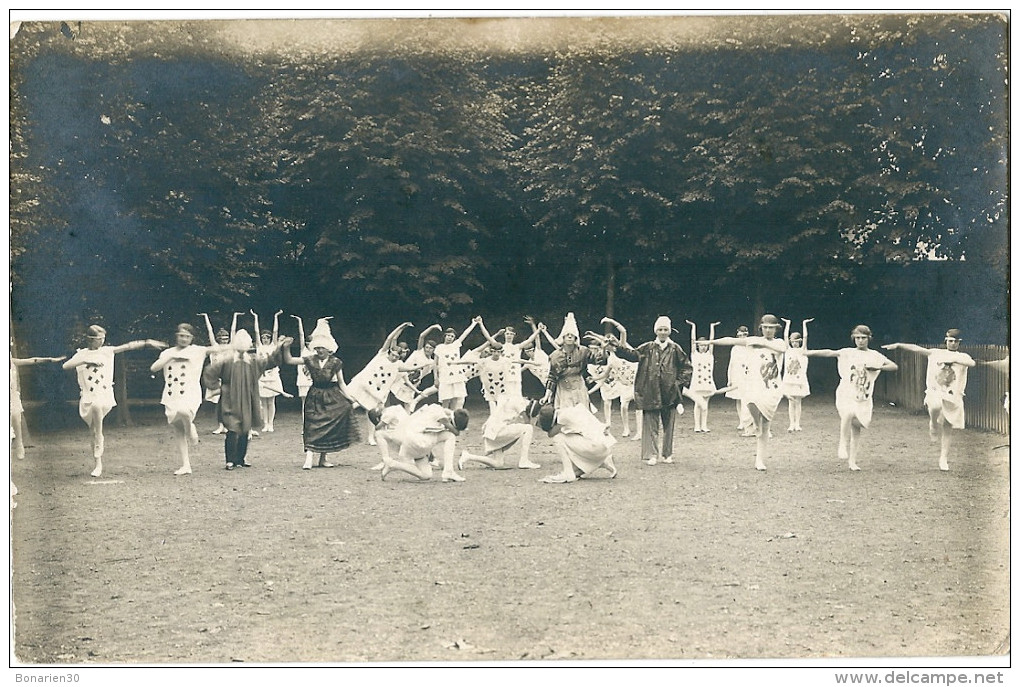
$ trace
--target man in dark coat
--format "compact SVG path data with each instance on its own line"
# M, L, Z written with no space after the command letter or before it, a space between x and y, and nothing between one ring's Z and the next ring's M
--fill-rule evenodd
M672 463L673 432L678 405L682 414L681 398L682 388L690 386L693 369L688 357L680 345L670 339L672 328L670 318L663 316L657 319L654 325L656 339L640 345L636 349L626 344L617 345L617 355L622 359L638 363L635 384L635 402L638 409L642 411L642 458L647 465L654 465L661 459L665 463ZM659 442L660 426L663 440Z

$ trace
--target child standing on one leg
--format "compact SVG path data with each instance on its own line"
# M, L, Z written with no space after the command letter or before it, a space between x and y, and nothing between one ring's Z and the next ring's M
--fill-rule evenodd
M204 362L213 349L193 344L197 333L192 325L183 323L178 325L175 334L175 346L164 350L150 368L153 373L162 371L164 375L164 388L161 403L164 407L168 423L172 430L182 465L174 474L179 475L191 474L189 443L198 443L198 435L194 421L202 401L202 393L200 381Z
M691 362L693 369L691 387L684 389L683 394L694 402L694 433L705 433L710 431L707 425L708 410L710 398L718 392L714 378L714 355L713 348L707 341L715 338L715 328L720 322L714 322L710 324L710 333L708 338L697 338L696 324L689 320L685 320L691 327Z
M150 339L133 341L119 346L105 346L106 330L98 325L90 325L86 331L86 348L79 350L61 366L66 370L75 369L80 390L79 414L90 429L92 450L96 463L91 475L96 478L102 476L103 466L102 460L105 446L103 423L106 416L116 404L113 389L114 359L116 354L148 347L160 350L167 348L167 343Z
M753 423L751 416L743 397L747 384L750 368L747 359L747 349L743 347L732 347L727 370L727 386L729 390L724 394L728 398L734 399L738 418L737 430L742 432L742 436L754 436ZM741 325L736 329L736 338L745 338L749 336L749 330L747 326Z
M894 371L898 369L897 365L877 351L870 349L871 329L865 325L858 325L850 332L854 347L835 350L829 349L805 350L805 356L836 358L840 380L836 393L836 406L840 419L840 432L838 455L841 460L847 460L851 471L858 471L857 458L862 430L870 425L873 412L873 392L875 382L881 371Z
M12 441L12 450L15 457L22 460L25 456L25 431L24 410L20 394L20 384L17 368L48 362L61 362L67 357L45 357L15 358L12 351L10 374L10 402Z
M765 458L768 454L772 418L782 397L780 389L780 369L787 344L776 336L780 321L773 315L767 314L762 317L760 325L761 336L731 337L712 339L707 343L733 346L746 348L744 362L749 370L740 396L751 415L753 431L756 439L755 468L760 471L766 471Z
M971 356L958 350L962 339L960 329L947 330L945 337L946 349L930 349L907 343L895 343L882 346L886 350L902 349L927 357L926 384L924 403L929 413L929 434L932 440L940 442L939 469L948 472L948 456L952 441L951 429L962 430L965 426L964 394L967 382L968 370L976 364Z
M814 318L805 319L802 323L802 334L796 332L790 333L791 320L782 318L785 323L784 339L787 343L788 348L785 356L781 389L788 402L789 426L787 432L802 431L801 423L803 398L811 394L807 375L808 359L804 354L807 344L808 330L807 326Z

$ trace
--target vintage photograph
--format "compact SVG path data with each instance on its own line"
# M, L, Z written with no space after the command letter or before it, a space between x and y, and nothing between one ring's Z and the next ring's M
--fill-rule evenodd
M9 45L10 455L11 668L322 666L538 667L543 666L829 667L888 667L1010 666L1009 189L1009 12L659 14L243 17L12 14Z

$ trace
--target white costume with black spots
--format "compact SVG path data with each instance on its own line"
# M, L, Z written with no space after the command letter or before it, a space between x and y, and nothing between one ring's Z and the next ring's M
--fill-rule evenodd
M502 357L494 361L490 355L478 361L477 366L467 366L477 368L478 376L482 386L483 397L490 402L497 402L506 396L521 397L520 375L518 375L515 387L511 377L511 370L517 368L519 373L519 364L512 364L510 358Z
M510 364L511 361L521 361L521 345L516 343L504 343L502 350L502 357L507 363L505 378L506 391L514 394L518 396L522 396L522 376L520 364Z
M712 350L705 352L699 352L696 344L690 356L693 369L691 383L688 391L690 395L711 396L715 393L717 389L714 379L714 354Z
M457 342L447 344L438 344L435 349L436 371L436 383L440 402L457 398L466 398L466 380L470 378L471 371L468 366L453 364L461 359L461 345Z
M115 349L113 346L103 346L97 349L79 349L64 366L68 367L84 361L82 365L76 367L77 380L80 388L79 413L83 420L88 418L93 407L99 408L104 415L117 405L114 397L113 382Z
M184 357L188 360L172 360L163 367L164 387L161 402L164 407L168 419L183 413L193 421L201 404L202 396L200 381L206 354L206 348L195 345L190 345L184 348L168 348L159 355L159 360Z
M380 351L370 361L352 380L348 387L348 392L351 398L364 408L369 410L385 404L390 391L397 380L402 361L391 361L385 351Z

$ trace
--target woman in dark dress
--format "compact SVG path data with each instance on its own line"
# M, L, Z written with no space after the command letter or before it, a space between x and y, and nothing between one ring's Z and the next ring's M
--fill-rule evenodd
M296 359L287 352L285 362L296 365L303 364L312 379L303 407L303 439L305 454L304 470L311 470L314 454L319 453L318 467L334 467L326 459L326 454L337 452L358 441L358 431L353 415L353 408L342 372L342 361L333 355L338 347L332 336L327 318L320 318L310 338L309 346L315 354Z

